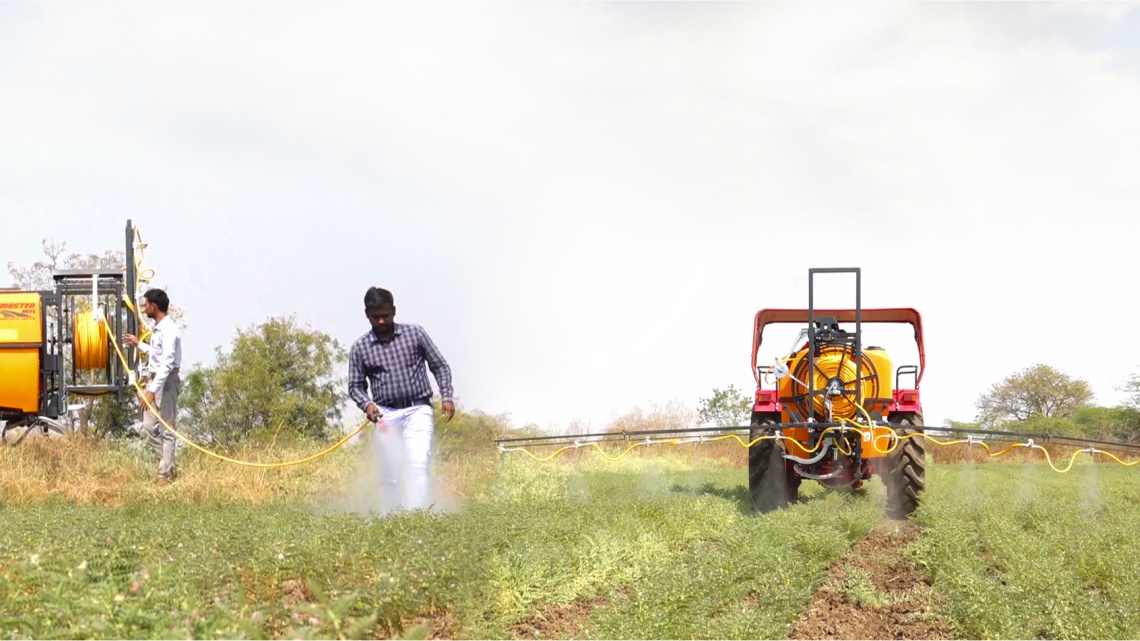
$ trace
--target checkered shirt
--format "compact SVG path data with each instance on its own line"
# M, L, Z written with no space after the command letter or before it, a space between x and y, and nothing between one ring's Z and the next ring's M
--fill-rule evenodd
M396 323L392 339L383 342L372 330L355 341L350 349L348 387L350 399L363 411L371 401L382 407L394 403L404 403L433 396L424 365L430 369L438 385L443 401L453 401L453 393L451 371L449 365L423 328L414 324ZM367 393L371 387L371 399Z

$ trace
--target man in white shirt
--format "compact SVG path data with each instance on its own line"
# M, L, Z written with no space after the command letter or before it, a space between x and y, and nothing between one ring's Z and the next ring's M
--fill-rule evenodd
M169 298L162 289L150 289L144 295L144 314L155 322L149 344L140 342L136 335L124 334L124 340L148 355L146 366L142 374L142 381L145 385L144 397L152 406L157 407L162 420L171 427L177 429L175 424L181 387L179 373L182 355L180 330L174 320L168 316ZM175 475L175 455L177 443L176 437L165 426L144 402L143 430L162 451L158 472L160 481L172 481Z

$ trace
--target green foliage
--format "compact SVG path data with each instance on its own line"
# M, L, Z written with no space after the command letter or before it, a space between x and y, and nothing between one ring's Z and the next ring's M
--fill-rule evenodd
M1135 409L1140 410L1140 374L1134 374L1118 389L1127 393L1128 396L1125 402L1125 406Z
M0 636L32 638L423 638L434 627L432 638L516 638L544 622L535 613L574 604L586 606L576 638L786 638L792 618L805 607L830 566L880 518L880 501L820 494L793 509L758 520L748 513L739 470L726 467L693 467L664 460L626 459L617 464L583 462L581 469L509 457L490 496L453 513L397 513L378 520L351 514L317 515L307 506L281 503L261 507L220 503L208 509L171 500L112 508L50 504L0 509L0 600Z
M137 420L141 420L141 408L134 387L130 388L124 401L120 403L114 396L96 399L87 418L89 429L97 436L117 436L125 434L128 426Z
M1008 377L1000 383L995 384L977 400L978 422L987 426L1007 420L1024 421L1034 418L1067 417L1088 404L1093 399L1093 392L1087 382L1069 376L1047 365L1036 364Z
M1131 639L1140 634L1140 540L1135 533L1140 521L1133 507L1139 498L1132 470L1113 464L1092 464L1080 460L1069 474L1055 474L1042 464L1007 464L929 467L926 503L916 516L924 534L911 552L917 564L929 575L946 605L944 614L954 623L959 639Z
M217 498L206 509L178 494L112 507L55 502L0 506L0 636L7 638L714 638L737 639L785 638L835 563L882 518L883 490L877 481L856 495L823 492L816 483L803 485L799 504L759 518L750 514L743 470L705 460L695 465L670 456L628 457L614 463L588 452L574 465L536 462L519 454L501 458L483 496L449 512L394 513L377 519L284 501L258 505ZM1132 508L1140 499L1131 469L1080 460L1068 474L1054 474L1044 464L937 465L929 468L924 502L914 517L922 536L905 552L932 582L939 616L950 620L959 638L1136 638L1140 631L1140 519ZM887 604L866 573L849 573L846 596L863 605ZM459 414L442 434L444 443L484 421Z
M699 399L698 414L702 424L712 426L741 426L748 425L750 421L753 403L753 397L736 388L734 384L724 389L714 388L711 397Z
M189 423L198 434L208 434L222 444L233 444L251 436L280 434L327 439L331 429L340 419L344 385L334 374L346 360L346 352L336 340L321 332L299 327L293 317L270 319L255 327L238 331L229 354L218 348L216 365L207 368L197 367L187 376L182 402Z
M1085 406L1064 417L1054 417L1036 416L1023 421L1008 421L1000 423L995 426L1005 430L1101 440L1131 442L1140 443L1140 410L1127 407L1110 408L1095 406Z
M1134 442L1140 442L1140 409L1131 407L1120 407L1110 408L1090 406L1082 408L1073 414L1071 418L1080 427L1081 435L1086 437L1107 440Z
M1014 431L1018 431L1030 433L1040 433L1058 436L1075 437L1082 437L1087 436L1084 432L1083 426L1079 425L1070 417L1051 417L1037 416L1024 421L1012 422L1000 425L1002 427Z
M506 417L489 415L478 411L461 411L456 398L457 411L450 422L444 422L439 403L435 402L435 413L434 452L442 461L462 457L472 458L493 455L497 450L496 439L523 436L522 432L510 428Z
M978 423L974 422L966 422L950 420L949 419L944 421L945 427L956 430L961 430L978 431L986 429ZM967 437L968 432L947 432L942 435L947 438L959 439ZM939 434L938 429L931 429L927 431L933 435ZM981 435L975 434L974 437L981 438Z

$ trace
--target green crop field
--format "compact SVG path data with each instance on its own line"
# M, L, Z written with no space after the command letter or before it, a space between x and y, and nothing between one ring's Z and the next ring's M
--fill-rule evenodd
M728 457L705 457L696 445L633 454L614 463L589 450L540 463L517 453L452 456L437 469L450 484L446 511L377 515L353 510L340 488L362 488L361 448L346 448L314 464L277 471L241 469L191 453L184 454L184 476L170 487L151 483L153 460L112 443L30 442L0 452L0 636L10 638L788 638L813 607L813 596L828 586L853 609L811 614L840 628L866 609L899 609L907 599L923 603L923 619L959 638L1135 638L1140 636L1140 485L1135 468L1079 462L1068 474L1055 474L1043 463L931 463L925 504L912 520L916 536L892 538L899 527L883 518L884 488L876 481L856 495L834 494L805 482L802 501L782 512L756 517L748 509L744 470ZM872 579L879 554L893 554L927 581L907 593L892 593ZM854 564L837 583L831 570L877 527L887 533Z

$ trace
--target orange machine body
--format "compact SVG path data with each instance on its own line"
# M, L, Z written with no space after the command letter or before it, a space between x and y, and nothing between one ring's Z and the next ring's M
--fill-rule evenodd
M40 410L42 388L41 361L44 339L43 306L40 294L36 292L10 291L0 291L0 408L34 414Z

